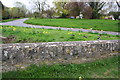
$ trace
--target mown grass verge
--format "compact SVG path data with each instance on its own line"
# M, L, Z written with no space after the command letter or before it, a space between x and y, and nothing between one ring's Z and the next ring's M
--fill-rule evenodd
M30 24L38 25L49 26L61 27L74 28L78 28L89 29L98 30L111 31L120 32L120 25L119 20L114 21L116 20L108 20L94 19L81 19L83 20L79 19L38 19L40 18L36 19L32 18L30 19L25 21L25 23Z
M32 65L26 69L25 70L13 71L7 72L2 74L2 77L5 78L80 78L78 77L87 78L118 78L120 76L120 72L118 70L119 60L120 56L115 56L107 59L99 60L92 62L88 63L76 64L61 64L47 65L35 66L37 65Z

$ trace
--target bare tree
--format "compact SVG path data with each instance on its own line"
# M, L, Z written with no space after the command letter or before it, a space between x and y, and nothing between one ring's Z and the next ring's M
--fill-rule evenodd
M120 8L120 0L119 2L116 0L116 2L119 8Z
M40 1L36 0L38 1L34 1L35 7L37 8L38 12L41 12L41 5Z
M41 17L43 17L41 16L45 13L44 12L48 5L47 2L47 0L35 0L37 1L33 1L34 5L34 6L36 9L35 13L36 12L40 13L38 14L40 18Z
M118 8L118 12L120 12L120 0L119 2L116 0L116 1Z
M95 19L100 17L99 11L101 11L105 4L105 2L89 2L89 4L92 9L92 19Z

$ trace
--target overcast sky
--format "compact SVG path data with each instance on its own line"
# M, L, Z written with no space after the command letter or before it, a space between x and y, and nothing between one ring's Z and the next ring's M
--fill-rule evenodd
M24 3L27 7L28 8L31 6L32 2L32 0L1 0L1 1L3 4L4 5L8 7L14 7L14 3L18 1L19 2L20 2ZM52 0L47 0L50 6L53 6L52 2L54 1ZM30 2L31 2L31 3L30 4Z
M34 1L34 0L1 0L2 3L3 3L3 5L7 6L7 7L14 7L14 3L18 1L18 2L21 2L24 3L27 6L28 9L31 6L32 3L32 1ZM53 7L53 4L52 3L54 0L47 0L48 3L49 3L50 6ZM103 0L103 1L114 2L115 0ZM87 1L87 0L80 0L84 2L84 1ZM61 1L67 1L67 0L61 0ZM72 0L73 2L77 0ZM58 0L55 0L55 1L58 1ZM120 1L120 0L117 0L117 1ZM40 0L41 1L41 0ZM78 0L79 1L79 0ZM31 2L31 3L30 3Z
M19 2L21 2L26 5L26 6L30 11L34 11L34 9L32 7L33 3L32 5L32 1L35 1L33 0L1 0L1 1L3 4L4 5L7 7L14 7L15 4L14 3L18 1ZM53 6L52 2L55 0L47 0L48 3L52 8ZM103 0L105 1L109 1L107 2L112 1L116 1L114 0ZM74 2L76 0L71 0ZM65 0L60 0L63 1L67 1ZM116 0L119 1L120 1L120 0ZM40 0L40 1L41 1L42 0ZM56 0L56 1L57 1L58 0ZM87 0L84 0L85 1ZM115 9L116 9L116 8L115 7ZM83 0L82 0L82 1L83 1Z

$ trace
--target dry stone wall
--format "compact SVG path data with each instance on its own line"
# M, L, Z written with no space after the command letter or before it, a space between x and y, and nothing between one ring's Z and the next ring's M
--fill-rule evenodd
M68 62L73 60L76 59L92 59L101 57L102 55L117 54L118 54L118 51L120 51L120 47L119 42L118 40L98 40L96 41L83 41L65 42L58 42L34 43L25 43L7 44L3 44L2 47L2 64L3 72L6 71L8 71L16 69L16 67L20 67L23 68L19 65L24 64L26 65L31 64L38 64L42 63L46 61L50 62L48 61L58 61L63 60Z

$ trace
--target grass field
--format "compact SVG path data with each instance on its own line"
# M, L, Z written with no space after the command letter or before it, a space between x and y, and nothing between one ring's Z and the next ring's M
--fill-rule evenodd
M5 22L14 21L12 20L23 19L21 18L15 18L13 19L8 19L0 21L0 23Z
M90 19L92 20L88 19L90 20L85 19L79 20L81 19L36 19L32 18L26 21L25 22L25 23L37 25L53 26L57 27L61 27L74 28L78 28L89 29L98 30L111 31L120 32L120 24L118 20L114 21L116 20L107 20L93 19L94 20Z
M0 29L2 32L2 36L5 37L10 38L7 40L3 42L6 43L26 43L41 42L54 42L61 41L59 42L68 41L81 41L96 40L100 39L103 40L118 40L118 39L120 36L116 35L101 34L89 32L88 33L82 32L78 32L80 31L76 32L70 31L58 30L46 29L30 28L21 27L9 26L1 26Z
M42 65L40 66L32 65L25 70L16 71L6 72L8 73L3 73L3 78L80 78L78 77L86 78L118 78L120 76L120 72L118 71L118 67L119 63L118 58L120 58L120 56L118 57L119 56L114 56L114 57L106 59L96 61L88 63L76 64L56 64L49 66L51 65ZM100 80L102 79L98 79Z

